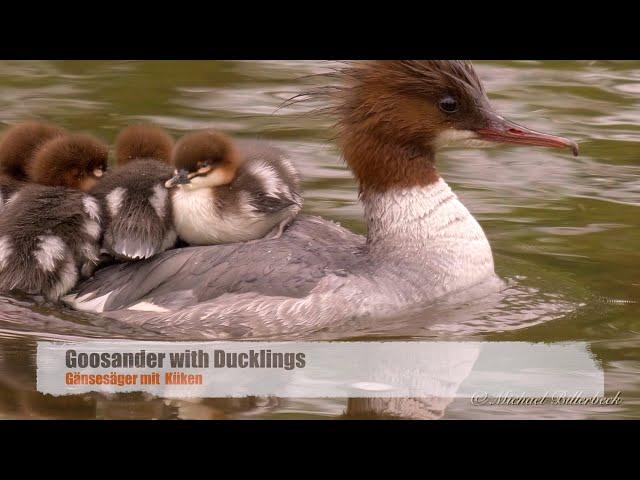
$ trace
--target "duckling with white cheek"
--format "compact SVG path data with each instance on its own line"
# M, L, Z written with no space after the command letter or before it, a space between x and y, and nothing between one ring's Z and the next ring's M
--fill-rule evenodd
M116 141L117 168L109 172L105 176L91 191L101 202L106 213L104 223L103 251L120 260L131 260L146 259L171 247L176 243L177 237L173 224L169 195L164 183L173 176L173 170L168 164L173 146L173 138L161 128L149 125L134 125L122 130Z
M185 135L175 146L172 162L176 170L173 178L166 183L167 188L171 188L174 221L179 237L191 245L206 245L249 241L265 237L278 238L302 207L298 174L294 167L277 149L262 144L256 149L256 142L235 142L222 133L212 130L206 130Z
M34 154L40 146L49 140L66 135L65 130L55 125L43 122L31 121L18 124L9 128L0 139L0 211L13 195L27 183L27 166L32 161Z
M89 136L79 135L52 140L40 149L29 166L29 176L54 186L28 184L21 189L10 203L6 205L0 217L0 292L21 292L32 295L44 295L48 300L55 301L71 289L81 277L90 277L99 260L99 242L101 234L101 213L97 199L79 190L87 189L96 170L106 168L108 152L107 146Z

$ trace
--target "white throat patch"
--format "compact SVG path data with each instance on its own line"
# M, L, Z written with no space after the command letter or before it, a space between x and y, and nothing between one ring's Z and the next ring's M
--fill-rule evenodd
M464 146L469 147L487 147L492 145L492 142L480 139L475 132L468 130L447 129L440 133L435 139L433 143L436 148L453 147L460 147Z

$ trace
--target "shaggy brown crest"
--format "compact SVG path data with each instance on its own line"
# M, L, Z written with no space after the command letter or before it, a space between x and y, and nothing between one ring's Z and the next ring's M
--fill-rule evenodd
M167 163L170 161L174 144L173 138L162 128L152 125L132 125L122 130L119 134L116 140L116 157L117 165L123 165L133 160L140 159L152 159Z
M89 135L81 134L73 134L56 138L47 142L39 148L28 169L29 180L43 185L56 186L63 186L88 191L99 179L107 168L108 156L108 146L101 141Z
M0 172L19 180L25 180L27 176L27 165L32 159L36 151L43 143L54 138L63 136L67 133L64 129L53 124L35 121L20 123L10 128L5 132L0 141Z
M492 142L567 148L577 155L577 145L572 140L531 130L504 119L493 110L480 80L471 64L465 61L425 60L380 60L376 61L353 61L329 76L338 78L341 85L318 89L308 93L312 97L330 95L334 102L329 111L338 116L338 137L345 159L357 178L362 193L428 185L439 179L434 162L437 149L449 143L466 139L476 139Z
M470 63L462 61L370 61L354 62L342 71L343 85L337 92L339 123L339 138L345 158L359 181L362 190L384 191L393 187L398 188L427 185L439 179L434 165L435 143L439 134L449 129L470 130L483 126L484 113L489 104L481 83ZM457 105L455 113L446 113L438 103L447 98L453 98Z

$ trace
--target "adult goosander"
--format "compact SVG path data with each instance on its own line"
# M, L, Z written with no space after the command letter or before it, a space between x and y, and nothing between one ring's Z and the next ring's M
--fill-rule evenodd
M439 297L484 283L499 289L490 246L480 225L437 173L435 159L438 148L454 140L498 142L568 148L577 154L577 145L568 139L533 131L509 121L495 113L471 64L463 61L355 61L342 71L343 87L335 91L336 111L339 116L339 141L345 159L359 183L368 232L365 238L319 217L299 216L279 239L266 239L250 244L232 244L171 250L141 264L103 268L65 299L72 306L175 337L199 338L254 337L305 333L355 320L396 315L400 312L430 304Z
M107 165L108 147L94 138L84 135L68 135L50 140L41 146L28 166L28 176L41 185L25 184L5 206L0 215L0 292L18 291L32 295L41 295L54 302L70 290L81 276L86 277L90 276L98 262L101 215L97 199L81 191L88 190Z
M47 141L65 134L64 129L50 123L31 121L15 125L6 130L0 140L0 211L16 191L23 187L27 180L27 166L32 160L34 154L41 145Z
M179 237L190 245L206 245L247 241L261 238L268 234L273 238L278 238L301 209L302 199L299 193L300 184L297 172L291 163L274 148L263 145L258 150L245 142L238 145L226 135L214 130L206 130L187 134L175 146L172 162L175 168L175 176L165 184L172 190L173 217Z
M169 195L164 183L173 176L173 169L168 165L173 147L173 139L165 130L152 125L132 125L121 131L116 140L116 155L117 167L109 172L104 177L91 191L101 202L105 213L104 224L103 251L118 259L128 261L148 258L174 246L177 237L173 224Z

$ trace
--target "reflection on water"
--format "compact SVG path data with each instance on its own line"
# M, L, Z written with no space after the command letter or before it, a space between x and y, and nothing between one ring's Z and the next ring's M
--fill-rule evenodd
M592 350L605 369L606 392L622 391L623 405L613 407L473 407L464 399L399 400L397 405L341 399L291 400L270 399L175 401L135 395L85 395L59 399L35 393L34 353L36 339L117 338L156 339L153 333L61 308L34 304L28 299L0 298L0 417L163 418L341 418L345 416L384 416L391 411L415 418L640 417L640 325L639 230L640 184L640 62L572 61L479 62L477 66L494 104L507 116L530 127L573 138L581 144L580 158L558 151L503 146L484 150L448 150L438 159L443 174L485 229L495 252L497 272L507 280L504 291L482 299L454 304L443 301L427 310L382 323L355 326L317 336L328 339L479 339L548 342L576 340L590 341ZM321 104L301 103L279 108L283 101L315 84L332 63L289 61L251 62L2 62L0 70L0 120L4 125L30 118L49 119L67 128L90 132L112 142L119 129L133 121L154 121L177 135L194 128L216 127L238 136L267 138L291 154L304 179L305 212L329 217L356 231L363 232L362 214L354 183L331 140L331 120L313 113Z

